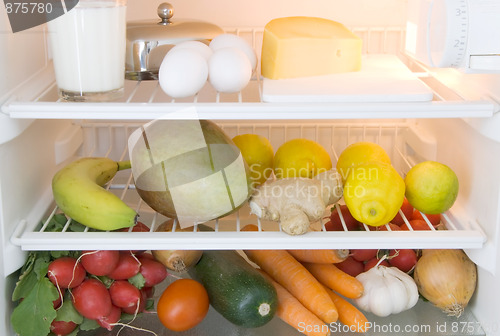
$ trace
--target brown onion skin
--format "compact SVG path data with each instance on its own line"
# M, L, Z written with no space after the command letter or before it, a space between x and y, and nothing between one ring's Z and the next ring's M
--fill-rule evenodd
M182 273L186 272L190 267L195 265L198 262L202 255L203 251L199 250L153 250L152 253L156 260L163 264L166 268L170 270L175 272ZM174 220L168 220L159 225L155 232L171 232L173 228ZM193 228L188 228L182 229L177 226L175 231L179 231L188 232L193 231Z
M475 265L462 250L456 249L443 249L441 250L423 250L422 256L418 261L413 274L416 283L420 294L429 301L439 308L445 313L450 316L460 316L463 312L475 291L477 280L477 270Z

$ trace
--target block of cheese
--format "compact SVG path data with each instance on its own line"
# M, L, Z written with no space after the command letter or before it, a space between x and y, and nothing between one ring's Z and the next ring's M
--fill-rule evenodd
M263 76L270 79L281 79L307 77L338 73L359 71L361 67L362 40L342 24L331 20L315 17L295 16L297 17L285 17L272 20L266 24L264 31L261 61L261 71Z

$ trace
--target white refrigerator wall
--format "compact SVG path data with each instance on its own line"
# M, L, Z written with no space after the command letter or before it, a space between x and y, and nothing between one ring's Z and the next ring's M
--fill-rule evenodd
M429 153L425 151L421 154L427 159L435 159L450 165L458 172L462 190L458 200L464 216L479 223L485 231L488 241L484 248L497 270L495 275L480 269L478 289L472 304L475 315L486 329L496 330L492 334L499 334L497 321L500 311L497 304L500 300L500 291L496 291L500 269L500 253L498 248L500 220L499 216L500 200L500 145L497 141L500 137L500 121L497 116L486 120L458 120L428 119L415 121L416 125L435 147L435 157L425 157ZM13 223L19 223L32 208L46 206L51 177L56 169L55 145L64 139L64 134L70 127L70 121L54 120L35 121L20 119L13 120L0 112L0 207L0 249L3 256L0 260L0 286L3 290L3 300L7 305L0 304L1 324L8 327L4 334L9 334L9 306L14 277L9 275L12 270L4 268L4 258L19 257L19 253L11 253L11 249L17 249L8 242L15 228ZM319 16L339 21L350 27L405 27L406 0L312 0L307 2L292 0L256 0L252 1L218 0L171 0L175 10L174 18L189 18L209 21L226 28L237 27L262 27L274 17L297 15ZM43 26L12 35L4 7L0 6L0 106L12 90L19 85L30 85L30 80L34 74L45 66L50 57L45 39ZM466 85L463 81L464 75L452 70L452 77L443 70L443 78L449 78L447 84L460 89L464 96L475 95L476 89L481 88L487 83L490 96L496 96L500 91L500 76L469 76ZM129 0L127 14L129 20L156 18L156 8L163 1L143 0ZM477 251L467 251L473 258ZM483 131L485 135L477 134L476 129Z

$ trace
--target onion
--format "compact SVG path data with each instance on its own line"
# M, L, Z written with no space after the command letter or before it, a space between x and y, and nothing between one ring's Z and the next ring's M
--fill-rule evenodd
M454 249L446 249L442 250L423 250L422 256L417 263L414 272L414 279L421 295L448 315L459 317L463 312L475 290L477 281L477 270L475 265L462 250Z
M168 269L180 273L186 272L188 268L194 265L198 262L202 255L203 251L201 250L153 250L152 253L155 259L162 263ZM158 232L170 232L172 231L174 220L167 220L159 226L155 231ZM175 231L180 231L187 232L192 231L192 228L188 228L182 229L177 227Z

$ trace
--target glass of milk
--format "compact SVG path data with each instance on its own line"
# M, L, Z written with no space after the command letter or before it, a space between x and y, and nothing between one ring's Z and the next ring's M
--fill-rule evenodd
M80 0L77 6L58 18L48 22L48 29L57 84L60 98L66 101L92 102L109 101L121 97L123 93L125 66L126 18L126 0Z

